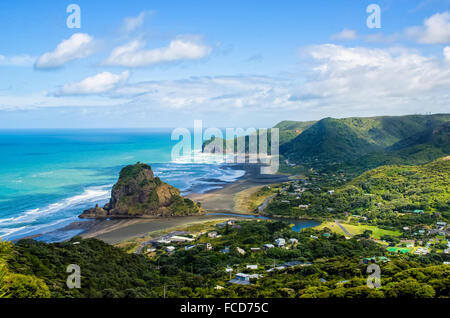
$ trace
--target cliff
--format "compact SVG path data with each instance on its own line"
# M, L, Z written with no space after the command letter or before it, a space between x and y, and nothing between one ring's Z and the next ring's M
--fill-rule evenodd
M135 165L131 165L122 169L117 183L113 186L110 201L103 208L98 206L84 211L80 218L91 218L152 217L190 215L200 213L200 208L194 202L181 196L178 189L166 183L162 182L159 178L155 176L150 166L142 163L138 163Z

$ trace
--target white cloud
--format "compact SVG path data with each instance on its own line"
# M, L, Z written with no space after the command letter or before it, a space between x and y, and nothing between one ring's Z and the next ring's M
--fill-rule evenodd
M444 50L442 56L434 57L425 56L414 50L396 47L386 48L348 47L330 44L323 44L302 49L304 58L310 63L301 63L304 68L291 71L278 76L263 76L245 75L205 77L194 77L178 80L151 81L127 84L128 72L120 74L102 73L79 82L65 85L54 95L59 95L60 105L75 103L74 98L84 99L94 105L97 99L108 105L127 105L126 109L147 113L157 112L163 116L202 116L212 117L242 121L263 118L270 120L292 118L319 118L327 116L340 117L352 116L393 115L432 112L450 112L449 95L450 78L449 47ZM40 99L39 106L44 107L47 101L53 105L57 103L52 99ZM37 102L30 98L30 102L36 107Z
M351 48L329 44L310 47L306 52L313 60L315 64L312 70L312 74L292 97L292 99L345 115L360 114L397 114L430 111L441 111L450 109L448 87L450 83L450 67L437 58L425 57L415 51L401 48L373 49L361 47Z
M444 48L443 51L444 56L446 60L450 62L450 47L448 46Z
M60 67L69 62L78 59L84 58L89 56L93 53L94 49L94 41L92 37L87 34L83 33L77 33L72 35L69 39L63 41L58 45L54 51L46 53L39 57L34 66L38 69L47 69Z
M0 55L0 65L5 66L15 66L28 67L33 65L36 59L37 58L26 55L21 55L8 57L3 55Z
M123 23L122 30L123 32L127 33L132 32L143 25L147 12L143 11L138 16L134 17L129 17L125 18Z
M417 26L409 28L406 31L407 35L419 43L426 44L443 44L450 43L450 12L444 12L442 13L438 13L425 20L423 26Z
M331 36L331 39L336 40L353 40L357 38L357 34L355 30L345 29L340 32Z
M119 47L115 48L105 62L106 65L114 66L137 67L144 67L154 64L186 60L194 60L203 58L209 55L213 49L201 43L197 39L179 38L170 42L169 46L155 49L144 50L145 43L141 41L136 40Z
M88 77L83 80L79 82L66 84L56 93L57 96L76 95L89 95L102 94L112 90L123 84L128 80L130 73L126 71L119 74L115 74L108 72L100 73L91 77Z

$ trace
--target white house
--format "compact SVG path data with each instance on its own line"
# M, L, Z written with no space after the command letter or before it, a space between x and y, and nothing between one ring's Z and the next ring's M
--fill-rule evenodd
M235 278L229 281L230 283L234 284L249 285L250 283L250 275L242 273L237 273L235 276Z
M275 244L279 247L281 247L285 245L286 243L285 239L283 238L279 238L275 240Z
M166 249L167 252L173 252L175 249L175 247L173 246L167 246Z
M245 250L241 249L243 248L237 247L236 249L239 254L244 255L246 254Z
M294 238L293 238L289 239L289 240L291 244L295 244L298 243L298 240Z
M258 269L258 265L246 265L246 269L257 270Z

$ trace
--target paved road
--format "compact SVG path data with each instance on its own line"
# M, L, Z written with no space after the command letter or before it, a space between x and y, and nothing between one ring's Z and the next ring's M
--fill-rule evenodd
M272 199L273 197L274 199L275 195L272 195L265 199L263 203L258 207L258 212L261 213L264 211L264 210L268 205Z
M335 220L335 222L343 231L347 236L352 237L353 235L346 230L339 222L338 220Z

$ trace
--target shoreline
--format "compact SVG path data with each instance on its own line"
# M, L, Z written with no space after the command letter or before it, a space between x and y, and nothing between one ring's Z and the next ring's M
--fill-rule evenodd
M237 193L249 188L262 185L266 185L288 181L288 176L284 175L261 175L260 170L261 164L240 163L240 164L223 165L235 170L244 170L245 174L234 181L221 186L221 188L208 190L203 193L192 193L185 196L202 204L203 212L202 214L187 216L179 216L167 218L153 217L131 218L87 219L73 222L63 227L47 233L34 235L31 237L26 237L16 240L37 238L41 236L53 233L58 233L77 230L82 231L74 236L80 236L84 238L96 238L104 241L110 244L115 244L125 240L142 236L150 232L161 230L194 222L204 222L216 219L223 219L224 215L212 215L209 213L224 213L235 214L236 218L239 214L260 216L259 215L239 212L234 209L234 198Z

